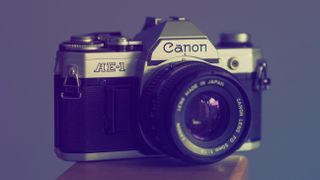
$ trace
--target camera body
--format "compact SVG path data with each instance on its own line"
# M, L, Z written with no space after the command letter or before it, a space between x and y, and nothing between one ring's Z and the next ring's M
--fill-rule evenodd
M237 150L251 150L259 147L261 135L261 101L262 91L269 86L270 81L266 73L266 62L262 60L260 50L251 44L249 35L244 33L222 34L220 42L216 48L207 37L202 33L189 21L184 18L174 17L166 21L156 18L148 17L142 30L131 40L123 36L118 32L101 32L72 36L70 41L66 41L61 44L57 53L54 80L55 120L55 148L57 156L65 160L78 161L87 161L111 159L156 156L165 154L194 163L211 163L221 160Z

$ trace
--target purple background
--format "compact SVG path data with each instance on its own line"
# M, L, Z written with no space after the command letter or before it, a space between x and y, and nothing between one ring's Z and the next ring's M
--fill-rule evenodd
M319 55L320 29L319 18L320 2L308 0L303 1L285 0L221 2L210 0L204 1L142 0L144 1L118 0L114 2L102 0L94 0L82 2L78 0L28 0L24 1L10 0L2 0L0 6L0 60L0 83L0 179L54 179L72 164L56 158L53 149L53 71L55 52L59 42L68 38L68 35L94 31L112 31L121 30L124 34L132 36L140 30L146 16L158 16L165 17L173 15L184 16L192 20L199 28L216 42L220 32L231 31L244 31L252 34L254 44L263 48L263 55L269 62L269 73L273 81L272 89L264 94L263 129L263 146L260 150L246 154L250 159L249 179L314 179L319 176L318 154L320 150L318 135L320 123L319 114L319 94L320 90L319 71L320 62Z

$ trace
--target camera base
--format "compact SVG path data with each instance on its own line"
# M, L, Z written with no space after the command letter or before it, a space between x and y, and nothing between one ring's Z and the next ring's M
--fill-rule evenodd
M246 157L242 156L233 155L217 163L209 165L187 165L180 161L167 157L131 159L123 160L95 161L97 162L80 162L76 163L63 173L57 180L71 180L69 179L86 180L110 179L125 180L138 180L142 179L163 180L163 179L170 180L186 180L184 179L193 180L211 180L215 179L224 180L247 180L247 175L248 161Z

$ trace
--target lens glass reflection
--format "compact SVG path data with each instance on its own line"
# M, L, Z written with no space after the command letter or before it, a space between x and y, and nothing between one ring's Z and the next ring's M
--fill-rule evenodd
M206 92L205 93L201 93L197 95L191 99L187 106L186 113L186 126L188 131L192 136L194 138L198 140L205 141L209 141L213 140L218 137L223 133L227 126L228 122L227 116L228 112L228 108L226 103L224 99L220 96L214 93Z

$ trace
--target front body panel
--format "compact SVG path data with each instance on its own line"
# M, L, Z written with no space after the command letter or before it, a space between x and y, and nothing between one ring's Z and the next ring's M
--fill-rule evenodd
M55 145L61 152L76 153L99 152L121 151L126 150L135 149L134 144L134 130L133 126L137 110L135 109L140 86L139 79L135 77L119 78L100 78L80 79L81 86L80 90L81 98L77 99L75 98L61 97L64 79L57 75L55 77L55 126L56 131L55 136L56 141Z

